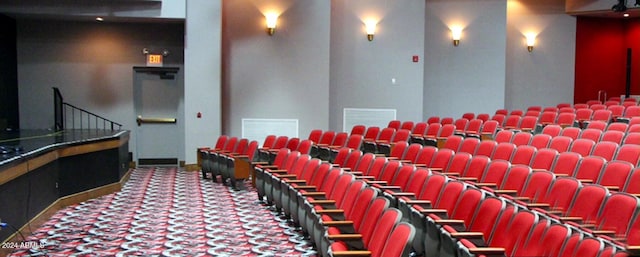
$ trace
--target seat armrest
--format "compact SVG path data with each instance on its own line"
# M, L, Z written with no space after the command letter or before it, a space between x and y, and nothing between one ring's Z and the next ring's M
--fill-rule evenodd
M361 239L363 235L359 234L330 234L329 236L328 234L328 239L333 240L338 240L336 239L345 240Z
M326 204L334 204L335 202L335 200L312 200L308 202L311 204L315 204L319 205Z
M446 214L447 212L447 210L443 209L424 209L419 211L421 212L419 213L428 214Z
M505 248L495 247L477 247L475 248L469 248L469 251L474 254L477 255L504 255Z
M439 225L449 225L464 224L464 220L460 220L446 219L442 219L440 220L435 220L435 223Z
M370 251L362 250L355 250L353 251L335 251L331 252L331 256L337 257L346 256L348 257L353 256L370 256L371 254L371 252Z
M482 239L483 237L484 236L482 232L454 232L450 234L452 237L460 239Z
M322 209L320 210L316 210L315 212L319 214L323 214L338 213L342 213L345 211L341 209Z
M329 221L322 221L322 224L326 226L340 226L349 225L353 225L353 221L349 220L331 220Z

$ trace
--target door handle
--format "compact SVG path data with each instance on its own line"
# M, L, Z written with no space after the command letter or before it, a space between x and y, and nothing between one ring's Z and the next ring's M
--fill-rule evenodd
M144 123L159 124L174 124L178 121L177 120L176 118L143 118L142 116L138 116L136 120L138 126L142 126L140 125Z

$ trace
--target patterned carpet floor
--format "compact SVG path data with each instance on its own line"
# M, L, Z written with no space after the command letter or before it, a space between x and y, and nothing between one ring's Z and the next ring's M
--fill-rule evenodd
M304 239L302 235L266 207L258 203L256 193L248 183L243 190L235 191L224 185L201 179L199 172L188 172L172 167L137 168L133 171L129 180L120 192L115 193L67 207L59 211L25 240L34 248L16 250L9 256L315 256L316 253L309 242Z

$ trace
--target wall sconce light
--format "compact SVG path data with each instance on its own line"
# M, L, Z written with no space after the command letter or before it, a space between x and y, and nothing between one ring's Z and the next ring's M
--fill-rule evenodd
M267 32L270 36L274 34L277 23L278 15L274 13L270 13L265 15L266 19L267 28Z
M460 43L461 36L462 32L462 28L460 27L455 27L451 28L453 43L453 45L457 47Z
M533 33L528 33L527 35L526 33L526 38L527 48L528 52L532 52L535 44L536 35Z
M376 28L376 22L374 21L367 21L365 24L367 37L368 41L372 41L373 40Z

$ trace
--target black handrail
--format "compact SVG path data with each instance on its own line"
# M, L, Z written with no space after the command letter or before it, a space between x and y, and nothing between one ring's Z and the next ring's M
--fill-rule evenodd
M121 130L123 125L96 114L83 109L68 103L64 102L59 89L54 87L54 108L55 130L58 131L66 129L76 129L76 122L79 122L79 129L96 129L100 128L100 122L102 125L102 129ZM70 111L71 116L69 120L65 118ZM95 126L92 128L92 121L95 121ZM67 121L71 121L70 127L68 126ZM76 118L76 113L77 111L80 117ZM82 119L86 116L86 120Z

